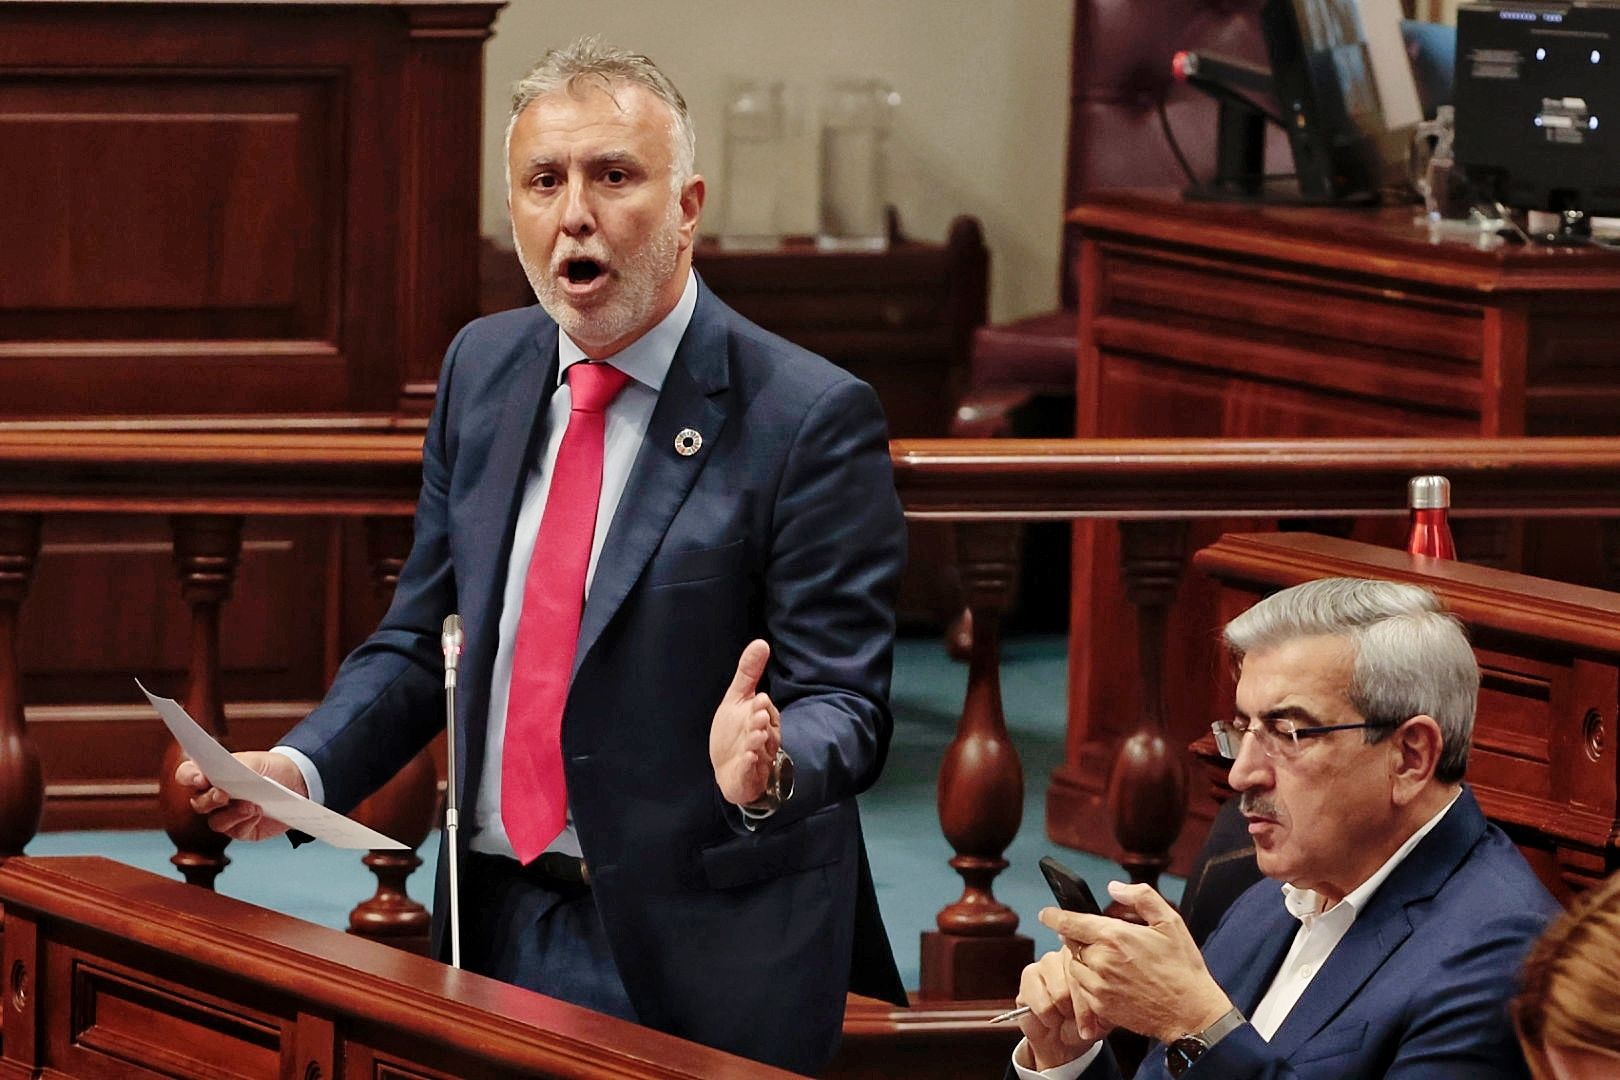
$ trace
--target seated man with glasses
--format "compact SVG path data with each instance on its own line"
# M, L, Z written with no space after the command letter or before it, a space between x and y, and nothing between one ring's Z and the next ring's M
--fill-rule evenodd
M1040 917L1066 944L1024 969L1018 1001L1031 1007L1009 1076L1054 1078L1118 1076L1101 1037L1118 1026L1158 1039L1137 1075L1147 1078L1527 1077L1507 1010L1522 957L1557 907L1508 838L1488 822L1464 783L1479 680L1478 666L1460 624L1423 588L1379 581L1328 578L1276 593L1231 622L1224 633L1239 674L1233 720L1214 727L1266 878L1239 897L1200 953L1174 909L1148 886L1112 884L1109 892L1145 925L1048 909Z

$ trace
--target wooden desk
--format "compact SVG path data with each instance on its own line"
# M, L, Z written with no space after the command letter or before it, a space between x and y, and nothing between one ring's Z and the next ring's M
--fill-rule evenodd
M665 1080L788 1080L790 1073L100 858L14 859L0 861L0 957L7 973L0 1025L0 1079L151 1076L333 1080L364 1077L461 1078L659 1078Z
M1374 210L1270 208L1184 202L1175 192L1096 192L1070 216L1081 232L1077 435L1082 438L1139 436L1262 437L1572 434L1620 434L1620 255L1596 250L1562 250L1433 242L1405 207ZM1132 607L1124 600L1116 525L1081 524L1075 535L1069 683L1070 725L1066 755L1048 795L1048 831L1058 841L1113 855L1101 805L1116 741L1133 727L1140 704ZM1183 580L1170 627L1165 698L1175 737L1195 739L1222 663L1213 645L1219 622L1209 584ZM1595 529L1566 525L1524 531L1486 530L1483 537L1503 565L1589 585L1604 580L1603 558ZM1188 546L1202 547L1233 526L1217 521L1194 525ZM1397 544L1403 536L1399 524L1357 529L1359 538ZM1180 866L1202 835L1201 825L1182 834ZM1210 805L1194 803L1194 819L1208 815Z

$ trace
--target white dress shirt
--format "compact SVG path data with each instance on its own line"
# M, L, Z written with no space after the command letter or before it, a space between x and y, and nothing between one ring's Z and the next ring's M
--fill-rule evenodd
M558 384L547 407L547 439L530 467L521 499L504 586L485 735L486 749L473 816L470 850L513 858L515 854L500 813L504 739L515 641L529 564L533 556L554 466L569 417L571 398L565 375L569 365L588 359L581 348L565 333L559 332ZM602 485L586 583L587 598L604 542L677 349L689 325L697 299L696 276L689 272L686 286L672 311L649 331L606 361L632 377L606 410ZM312 799L322 803L324 791L318 771L307 756L292 748L279 746L273 749L292 758L303 774ZM577 856L582 853L571 819L548 849Z
M1286 909L1302 923L1279 969L1248 1021L1268 1041L1276 1032L1379 887L1420 842L1436 827L1461 794L1460 788L1456 795L1399 847L1377 871L1339 902L1323 910L1321 896L1313 890L1299 889L1285 882L1281 887ZM1021 1061L1034 1062L1025 1039L1015 1048L1014 1065L1019 1080L1076 1080L1101 1052L1101 1042L1075 1060L1043 1072L1024 1066Z

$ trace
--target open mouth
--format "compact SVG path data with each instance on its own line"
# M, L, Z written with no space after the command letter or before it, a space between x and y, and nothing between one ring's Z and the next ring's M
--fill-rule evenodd
M564 265L564 275L570 285L583 286L589 285L598 279L604 273L604 269L600 263L593 259L584 258L568 259Z

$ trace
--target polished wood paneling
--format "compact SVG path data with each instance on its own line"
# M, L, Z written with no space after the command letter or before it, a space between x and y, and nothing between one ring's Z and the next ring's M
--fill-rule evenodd
M261 430L388 429L391 415L425 416L443 351L457 329L476 314L482 48L500 3L493 0L367 0L358 4L227 0L199 3L0 1L0 336L0 420L98 417L132 427L160 417L175 425L262 423ZM191 615L182 603L166 520L140 516L92 521L52 516L21 635L27 697L51 777L46 825L145 824L150 774L114 777L92 747L74 748L75 731L126 735L128 769L146 768L158 723L105 710L132 700L131 675L143 674L168 693L181 692ZM223 695L259 718L245 734L258 743L272 724L295 720L378 613L359 529L321 521L263 518L249 527L231 597L223 602ZM128 512L167 513L162 505L126 505Z
M1432 239L1405 207L1358 211L1186 203L1171 192L1094 192L1071 216L1082 232L1077 435L1088 437L1194 436L1211 438L1502 435L1620 432L1619 352L1600 344L1620 332L1620 257L1606 252L1482 247ZM1054 839L1093 851L1114 746L1133 727L1141 706L1140 675L1127 632L1135 617L1119 575L1118 529L1109 523L1075 529L1069 678L1070 728L1066 757L1048 792L1048 828ZM1172 730L1180 740L1193 739L1220 660L1213 643L1220 623L1209 584L1184 581L1169 622L1166 664L1180 675L1164 688ZM1506 533L1503 558L1590 585L1604 579L1597 531L1579 526L1550 532L1533 528ZM1194 801L1195 825L1180 838L1180 867L1197 847L1211 803ZM1359 526L1356 537L1396 545L1403 539L1398 525ZM1210 543L1233 522L1196 524L1192 544ZM1456 505L1469 506L1469 490L1454 487Z

